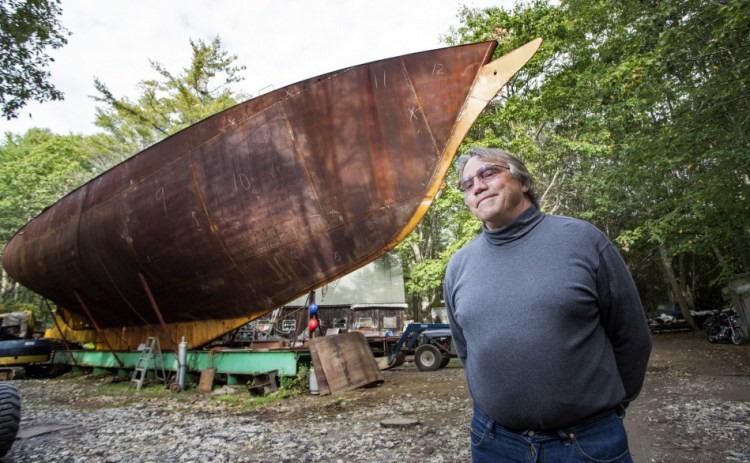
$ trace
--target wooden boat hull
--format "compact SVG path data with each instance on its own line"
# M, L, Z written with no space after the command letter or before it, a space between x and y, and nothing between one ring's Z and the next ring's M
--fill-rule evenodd
M479 113L502 86L531 57L540 44L540 39L489 64L496 45L494 41L434 50L361 65L309 79L247 101L192 126L139 153L67 195L26 225L7 245L2 264L16 281L103 329L160 325L181 326L208 320L250 320L376 259L399 243L417 224L437 194L459 145Z

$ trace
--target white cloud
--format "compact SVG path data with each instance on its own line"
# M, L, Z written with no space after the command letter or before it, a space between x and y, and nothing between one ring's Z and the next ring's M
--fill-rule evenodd
M65 95L64 102L30 103L16 121L0 120L0 132L24 133L30 127L46 127L57 133L95 133L97 129L93 124L96 103L89 96L94 94L93 79L97 76L117 96L137 96L137 82L156 76L148 60L160 62L173 73L190 63L189 39L209 41L218 34L226 50L238 57L237 63L248 66L240 90L253 95L270 86L278 88L303 79L352 65L443 46L438 38L458 23L459 3L452 0L389 0L367 1L341 0L212 0L108 0L63 0L63 25L72 33L66 46L53 52L52 81ZM510 6L513 0L467 0L460 3L473 7Z

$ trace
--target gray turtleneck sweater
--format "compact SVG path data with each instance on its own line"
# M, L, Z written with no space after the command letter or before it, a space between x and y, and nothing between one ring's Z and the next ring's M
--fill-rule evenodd
M456 349L465 369L470 392L478 407L496 422L511 429L554 430L620 405L625 406L637 396L642 386L651 349L651 340L644 312L634 282L617 250L603 233L587 222L571 218L543 214L532 205L512 223L498 230L484 229L480 235L454 255L449 263L444 284L444 296Z

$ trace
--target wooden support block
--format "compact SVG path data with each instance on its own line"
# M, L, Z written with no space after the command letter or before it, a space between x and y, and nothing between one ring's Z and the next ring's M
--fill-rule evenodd
M206 393L211 392L216 371L216 368L210 367L201 372L199 384L199 392L204 392Z
M276 379L278 370L274 370L267 372L253 375L253 379L247 386L249 392L254 395L264 396L278 390Z

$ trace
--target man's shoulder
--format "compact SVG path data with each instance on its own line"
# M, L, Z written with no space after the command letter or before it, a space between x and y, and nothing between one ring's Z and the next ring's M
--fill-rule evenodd
M554 230L563 235L579 239L588 239L608 243L609 239L604 232L591 223L585 220L567 216L546 214L542 222L548 230Z
M594 233L602 233L601 230L591 223L583 219L561 215L545 214L545 225L571 229L582 232L588 231Z
M472 239L452 255L449 260L449 268L452 266L458 265L458 263L463 261L476 252L478 248L482 245L482 233Z

